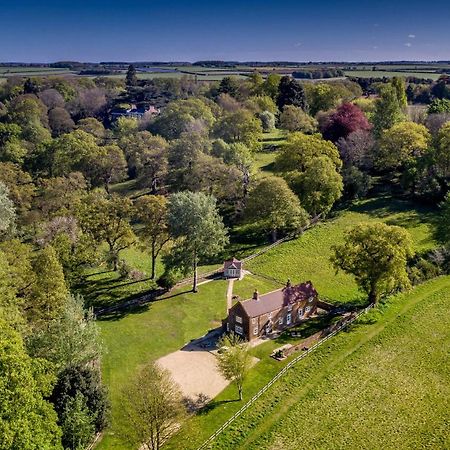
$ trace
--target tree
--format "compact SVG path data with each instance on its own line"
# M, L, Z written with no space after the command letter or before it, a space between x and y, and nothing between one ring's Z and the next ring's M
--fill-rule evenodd
M283 76L280 81L279 86L279 91L277 99L277 105L281 112L286 105L293 105L301 108L306 111L308 107L304 90L301 84L296 81L296 80L289 76Z
M198 98L191 98L184 100L177 100L169 103L158 117L154 121L151 125L151 130L167 139L176 139L180 137L182 133L189 131L197 124L202 129L208 131L214 123L215 119L211 109L205 102Z
M55 250L49 244L39 251L36 257L32 262L32 266L34 271L37 275L32 288L30 305L26 305L26 312L30 322L38 329L43 325L61 316L66 304L68 295L68 291L62 267L58 260Z
M79 392L77 392L76 396L67 401L66 407L61 419L61 428L63 433L63 437L62 441L64 448L72 450L84 450L90 442L95 432L95 427L93 423L93 418L88 410L84 396Z
M239 90L239 83L236 77L231 77L227 76L229 77L224 77L221 81L219 85L218 92L220 94L227 94L231 96L236 98L238 96Z
M12 201L9 196L9 191L3 182L0 182L0 239L13 231L15 226L16 216L14 205Z
M271 233L273 242L277 239L277 232L282 231L297 231L308 223L308 215L301 206L298 197L291 190L284 179L277 177L269 177L260 180L250 192L247 202L247 206L245 210L245 216L248 221L256 224L264 230Z
M175 431L186 415L181 393L170 377L169 373L152 363L148 363L142 367L134 378L123 391L122 404L125 414L128 420L127 426L123 431L122 436L128 440L129 444L148 450L160 450L163 444Z
M220 252L228 242L227 234L221 218L217 210L215 197L198 192L194 193L187 191L174 194L170 197L168 213L169 234L176 241L168 261L170 266L180 268L187 274L192 266L194 276L193 285L193 292L197 292L197 271L198 261L204 258L213 256Z
M281 172L300 171L304 171L307 165L314 159L321 156L327 156L333 163L337 169L341 168L342 164L337 147L329 141L325 141L319 134L310 135L306 135L302 133L296 132L289 135L285 145L283 146L282 151L277 157L275 162L277 170Z
M137 176L139 181L144 184L149 186L153 195L159 192L159 191L164 184L168 168L168 144L166 140L159 136L155 136L147 131L143 131L129 136L121 140L120 145L124 149L128 162L130 174L133 176Z
M439 170L443 177L450 177L450 120L440 128L437 138L437 143L435 151L435 156L436 164Z
M339 139L336 144L339 150L340 156L345 166L355 166L361 169L371 169L373 165L375 141L371 132L364 130L359 130L351 133L345 138Z
M302 172L294 172L290 173L286 176L291 187L300 199L301 203L309 214L315 216L318 214L325 214L329 212L336 201L341 197L343 189L343 180L332 161L327 156L321 156L311 160Z
M226 142L231 143L240 142L252 149L256 149L262 136L262 128L261 121L254 116L250 111L242 109L238 111L224 116L215 124L213 132L215 137L222 139Z
M143 224L142 235L145 241L149 243L151 250L151 279L154 280L156 273L156 260L164 246L169 240L167 217L167 206L168 202L165 196L147 195L141 197L136 201L135 205L137 217Z
M405 288L410 285L407 270L407 262L414 254L411 237L407 231L400 227L387 225L383 223L362 223L348 231L344 237L344 243L333 247L334 253L331 260L337 271L342 270L346 273L353 275L360 289L367 294L370 303L377 303L381 295L389 293L396 289Z
M121 251L129 247L135 243L136 239L129 221L132 214L132 202L127 198L114 195L109 198L97 192L94 192L84 198L77 211L78 218L82 231L91 237L98 246L105 242L108 244L108 253L107 257L108 261L112 263L113 270L118 270L119 255Z
M85 367L91 364L99 361L101 350L99 331L92 311L84 311L84 299L79 296L69 295L60 316L53 321L45 328L38 330L29 337L27 343L27 347L31 356L35 358L43 358L52 363L57 371L60 372L70 367Z
M90 117L79 120L76 128L91 134L95 137L100 141L105 138L106 131L102 123L98 120L92 117Z
M0 310L0 382L1 390L0 413L0 450L19 449L24 450L47 449L61 449L61 432L56 422L57 417L50 403L44 399L50 393L54 380L48 365L44 360L30 358L25 349L21 335L5 321L2 310Z
M235 383L237 387L239 396L239 400L243 400L243 385L251 365L251 357L248 345L233 333L221 338L218 343L219 352L216 354L218 367L223 376L228 380Z
M314 118L310 116L300 108L292 105L286 105L283 109L283 111L280 116L279 123L280 128L286 130L293 132L294 131L299 131L306 134L311 134L315 132L317 128L317 122Z
M258 116L261 121L263 130L266 131L270 131L274 129L275 127L275 118L274 114L268 111L262 111Z
M340 92L332 85L328 83L308 83L305 88L306 92L306 97L309 107L310 114L314 116L320 111L326 111L336 107L341 100Z
M404 109L407 105L406 87L405 80L404 78L398 77L393 77L391 81L392 86L394 87L400 108Z
M429 115L431 114L450 113L450 100L448 99L443 99L435 98L428 107L427 111Z
M338 107L336 111L331 114L321 130L324 138L333 142L337 142L341 138L346 138L349 134L359 130L369 131L371 127L364 113L355 105L351 103L344 103Z
M59 107L55 107L49 111L48 117L49 121L49 125L51 129L54 136L58 136L62 134L67 133L71 131L75 128L75 124L66 109Z
M278 94L281 77L279 74L275 73L270 73L266 78L263 84L263 91L275 101L278 95Z
M448 246L450 245L450 193L448 193L445 198L443 202L440 204L441 212L439 219L437 223L436 232L437 239L444 244Z
M399 167L404 167L426 152L430 143L430 134L424 125L420 125L412 122L401 122L394 125L389 129L384 131L381 136L378 159L377 163L379 167L387 169L395 169Z
M126 76L126 85L129 86L136 86L138 83L135 67L133 65L129 65Z
M383 86L380 92L380 97L375 102L375 109L372 120L376 137L380 137L383 131L390 128L398 122L402 121L403 117L402 109L398 99L396 89L391 84Z

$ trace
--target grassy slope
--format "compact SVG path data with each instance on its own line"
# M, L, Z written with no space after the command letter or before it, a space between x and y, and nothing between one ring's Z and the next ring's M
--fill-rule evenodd
M352 278L344 273L335 274L329 262L332 246L341 242L345 230L354 225L361 222L380 220L407 228L413 238L416 249L420 251L434 247L435 243L431 237L431 224L434 214L429 210L415 206L408 202L389 198L376 198L362 201L337 215L337 217L316 226L297 239L285 243L248 263L246 268L255 273L263 274L282 280L289 278L296 282L311 279L321 295L329 298L333 301L344 302L355 300L361 297Z
M448 433L450 402L448 351L450 347L450 317L448 313L450 298L450 277L442 277L391 299L390 304L383 313L371 312L378 321L371 321L370 316L361 324L331 340L310 357L303 360L214 442L211 448L226 449L244 449L349 448L353 449L450 448L450 438Z
M225 300L226 282L216 281L201 286L199 294L176 292L177 295L160 302L155 302L142 310L115 316L99 322L107 351L103 366L105 380L110 389L113 411L113 425L98 448L105 449L128 448L114 439L113 433L118 433L123 420L120 413L120 391L138 365L176 350L192 338L197 337L218 324L225 315ZM345 228L360 221L380 219L405 226L411 231L418 249L430 248L434 244L430 236L430 226L431 214L425 210L413 209L410 203L389 199L375 199L361 202L350 210L341 212L333 221L325 223L309 231L298 239L283 244L276 249L252 261L248 266L251 270L284 280L289 276L295 281L311 277L316 283L322 295L326 295L341 301L350 301L359 297L355 286L349 277L335 274L328 262L331 245L340 239ZM224 390L214 401L208 414L194 419L202 431L197 435L204 439L241 406L238 402L228 402L235 397L234 386ZM252 351L262 360L253 370L245 389L245 398L252 395L279 370L280 365L269 358L270 350L284 342L268 342ZM256 287L262 294L280 286L257 277L249 277L235 284L234 292L244 298L248 298ZM174 449L180 443L175 440Z

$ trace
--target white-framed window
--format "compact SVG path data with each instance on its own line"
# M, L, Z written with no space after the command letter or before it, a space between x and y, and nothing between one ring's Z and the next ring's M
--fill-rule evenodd
M310 312L311 308L311 306L306 306L305 311L306 313Z
M258 327L254 327L253 333L255 336L258 335Z
M256 322L256 318L252 318L252 324L255 324Z
M241 326L235 325L235 332L240 335L243 335L243 328Z
M292 304L289 304L287 308L288 311L291 312L293 307Z
M235 316L235 321L238 323L242 324L242 317L240 316Z
M314 297L310 297L308 301L310 302L308 303L312 303L314 299Z
M283 317L279 317L279 321L278 319L279 325L283 325Z
M291 323L292 317L291 313L288 313L286 317L286 321L287 325L290 325Z
M230 330L229 322L227 322L226 327L228 333Z
M271 319L272 319L272 313L271 311L268 315L268 318Z
M299 308L298 311L298 316L300 319L303 315L303 313L304 313L302 308Z

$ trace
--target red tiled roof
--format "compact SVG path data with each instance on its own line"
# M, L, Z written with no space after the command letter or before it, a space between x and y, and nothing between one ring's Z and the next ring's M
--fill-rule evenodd
M318 294L310 281L294 286L287 286L284 288L259 296L258 300L253 298L240 302L245 312L250 318L255 317L280 309L285 306L309 299L312 296L317 296Z
M226 270L231 267L232 268L241 269L242 267L242 263L241 261L236 259L237 258L233 258L230 260L228 260L224 262L224 270Z

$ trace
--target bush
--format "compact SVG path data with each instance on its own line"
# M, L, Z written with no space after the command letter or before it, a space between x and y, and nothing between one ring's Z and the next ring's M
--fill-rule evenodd
M128 265L126 261L122 260L120 260L118 266L118 270L121 277L122 278L129 278L130 274L131 273L133 269Z
M157 282L159 286L165 289L171 289L177 283L178 279L174 271L165 271L161 277L159 278Z
M275 118L274 114L268 111L263 111L263 112L259 114L259 119L261 120L262 126L264 131L269 131L274 129L275 127Z

